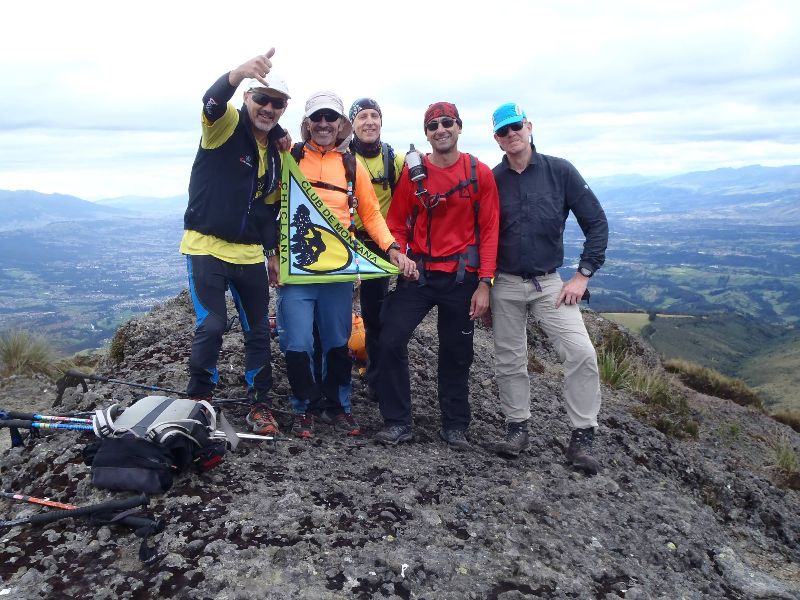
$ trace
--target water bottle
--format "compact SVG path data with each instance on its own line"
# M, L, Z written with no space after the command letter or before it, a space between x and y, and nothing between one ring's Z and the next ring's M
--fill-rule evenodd
M422 156L415 148L413 143L412 143L406 157L405 161L408 168L410 178L413 183L425 178L427 174Z

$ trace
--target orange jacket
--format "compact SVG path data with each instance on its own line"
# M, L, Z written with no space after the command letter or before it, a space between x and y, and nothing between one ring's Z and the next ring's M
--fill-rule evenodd
M356 160L356 180L354 194L358 201L356 210L367 232L382 250L386 250L395 240L388 228L380 210L379 202L371 182L370 174L360 162ZM299 169L310 182L318 181L327 183L345 189L347 185L341 152L335 149L323 151L310 140L305 145L303 158L299 161ZM350 218L347 195L342 192L314 187L314 191L347 229L350 224Z

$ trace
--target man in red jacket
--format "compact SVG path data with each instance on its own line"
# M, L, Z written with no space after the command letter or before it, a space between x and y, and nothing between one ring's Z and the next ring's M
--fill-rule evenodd
M498 193L491 170L472 156L459 152L457 144L463 126L456 106L446 101L429 105L424 117L424 131L433 151L421 160L427 175L421 179L404 169L393 196L386 222L398 244L417 264L420 276L416 282L399 279L397 287L385 300L380 341L381 376L377 384L380 408L385 424L375 439L386 446L413 440L407 345L414 330L433 307L438 307L438 393L441 412L441 437L452 449L463 450L471 447L465 436L471 418L468 397L468 376L473 357L473 323L487 311L497 252L499 217Z

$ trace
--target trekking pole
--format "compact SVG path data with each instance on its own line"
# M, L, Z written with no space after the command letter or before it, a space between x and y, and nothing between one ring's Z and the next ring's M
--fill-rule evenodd
M11 527L26 524L48 524L65 518L86 517L101 513L113 513L149 504L149 498L145 493L137 496L109 501L83 507L61 510L55 510L10 520L0 520L0 527ZM123 517L119 522L125 522Z
M26 413L15 411L0 409L0 420L15 419L38 421L52 421L70 423L92 423L92 418L79 417L67 415L43 415L32 413Z
M69 369L59 381L65 380L64 387L70 387L75 386L80 383L84 386L84 391L88 391L85 382L86 379L94 381L124 385L152 391L160 391L185 396L187 392L178 390L146 384L142 384L91 374L83 373L75 369ZM60 382L59 384L59 400L63 392ZM78 380L74 383L70 383L66 380Z
M80 384L83 385L84 392L89 390L84 381L87 379L100 382L118 384L153 391L158 391L185 397L188 395L185 391L145 384L141 384L92 374L83 373L74 369L70 369L65 374L58 382L58 386L59 392L57 398L60 400L66 387L76 386ZM249 398L231 398L229 399L212 399L212 404L250 404Z
M93 431L93 427L91 421L79 423L46 422L20 419L0 419L0 427L31 429L65 429L70 430Z
M86 517L95 525L120 524L133 528L135 536L143 538L139 550L139 559L146 564L152 563L157 559L158 555L154 548L150 548L147 543L149 536L164 530L165 524L164 519L151 519L133 514L138 508L149 504L149 497L145 494L122 499L118 499L84 507L79 507L74 505L58 503L24 495L2 492L2 496L49 506L57 506L68 507L63 510L57 510L12 520L0 521L0 527L10 527L26 524L48 524L65 518Z
M21 494L17 494L10 492L0 491L0 496L21 501L32 503L49 507L67 510L71 510L79 508L77 505L68 504L34 497Z
M20 447L25 444L19 429L29 429L32 437L41 429L61 429L87 431L93 431L92 421L79 423L48 422L23 419L0 419L0 428L5 427L9 428L12 448L16 447Z
M235 432L238 438L248 440L271 441L275 440L274 436L263 435L248 433L243 433ZM215 430L211 436L212 438L217 439L226 439L227 437L226 432L219 430Z

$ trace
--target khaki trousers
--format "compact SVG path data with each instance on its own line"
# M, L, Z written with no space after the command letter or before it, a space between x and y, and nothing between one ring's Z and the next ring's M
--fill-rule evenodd
M508 423L525 421L530 418L530 381L528 370L527 318L529 313L536 319L555 348L565 368L564 393L568 417L575 428L596 427L601 400L599 376L596 353L587 332L578 305L561 305L557 310L554 304L563 285L558 272L525 281L519 276L502 273L496 275L490 297L493 322L496 376L498 384L501 409Z

